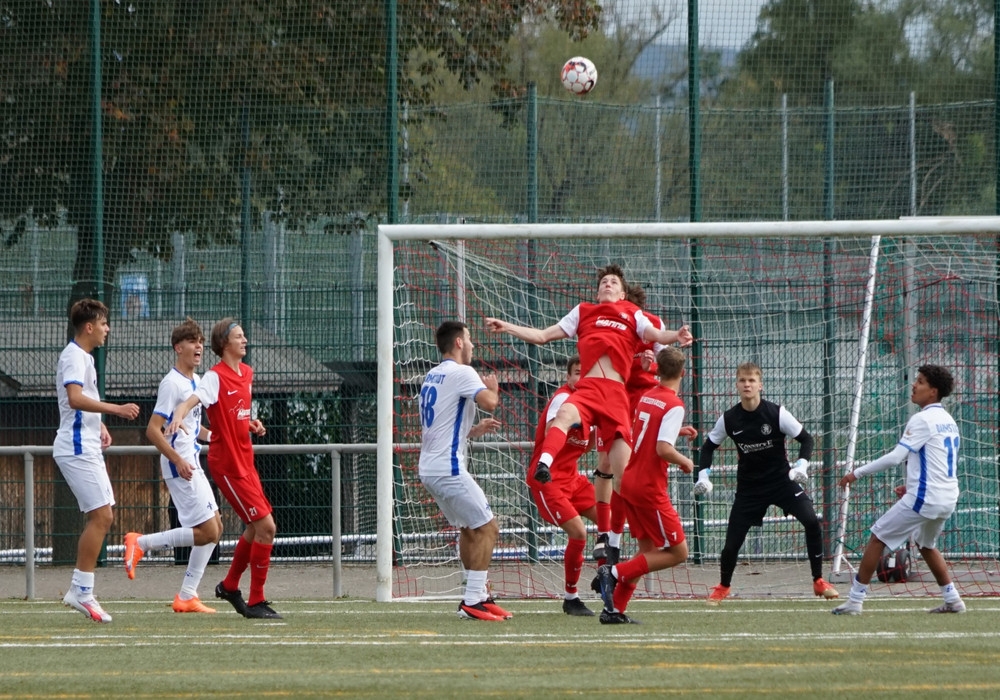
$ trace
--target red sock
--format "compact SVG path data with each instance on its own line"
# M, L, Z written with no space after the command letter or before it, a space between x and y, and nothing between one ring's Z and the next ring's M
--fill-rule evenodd
M616 569L618 573L619 584L624 581L635 580L650 572L648 562L643 554L639 554L629 560L616 565Z
M559 428L551 426L546 433L540 453L547 453L553 456L557 455L565 444L567 439L567 433Z
M251 543L241 536L238 541L234 550L232 562L228 572L222 584L225 589L231 591L239 590L242 575L250 563Z
M624 532L624 528L626 520L625 507L624 502L619 493L612 491L610 507L610 531L620 534Z
M567 544L564 555L565 585L565 591L571 594L577 592L577 586L584 561L584 551L586 544L586 540L569 538Z
M635 591L637 584L628 582L623 578L617 582L613 595L613 600L614 608L620 612L624 612L629 602Z
M251 547L250 558L250 590L247 604L252 606L265 600L264 591L273 545L254 542Z
M597 520L596 524L598 533L606 533L610 531L611 527L611 505L608 503L598 501L596 504L596 516Z

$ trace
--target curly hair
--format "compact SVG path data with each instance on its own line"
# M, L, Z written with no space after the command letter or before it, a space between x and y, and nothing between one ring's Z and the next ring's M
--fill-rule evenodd
M917 369L918 373L923 375L929 385L938 391L938 398L942 399L948 396L952 393L954 386L954 378L948 369L942 366L930 364L924 364Z

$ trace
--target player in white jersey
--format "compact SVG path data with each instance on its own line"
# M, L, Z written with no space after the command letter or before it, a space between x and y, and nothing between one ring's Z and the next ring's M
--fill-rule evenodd
M198 588L208 563L221 535L222 525L218 506L206 474L200 465L198 439L208 443L212 432L201 425L201 405L196 405L183 419L185 429L166 436L162 428L174 417L175 409L193 394L201 379L195 371L201 362L205 339L201 329L193 319L189 318L172 330L171 343L176 354L175 365L159 384L157 400L145 434L161 453L160 463L163 477L177 511L180 527L151 534L127 533L124 538L124 566L129 579L135 579L136 566L146 552L161 547L192 547L188 565L180 591L175 596L172 607L175 612L216 613L215 609L205 606L199 599Z
M500 425L496 419L486 418L473 426L477 407L491 414L499 404L498 383L495 376L481 377L471 366L473 345L466 323L448 320L436 330L437 346L442 355L442 362L427 373L420 392L420 413L422 433L418 470L421 481L451 525L459 528L459 555L467 576L466 588L458 609L459 616L468 619L498 621L512 616L494 602L487 590L488 569L499 532L498 525L483 491L467 470L467 441L496 429Z
M831 611L835 614L860 615L870 581L885 548L897 550L913 535L922 557L941 588L944 603L928 611L934 613L965 613L966 607L951 579L947 565L936 544L945 523L955 509L959 495L957 465L960 438L957 424L939 402L952 393L954 379L945 367L927 364L919 367L916 379L912 386L911 399L921 410L910 418L896 448L887 455L855 469L840 480L840 487L846 488L861 476L878 473L907 459L906 485L897 489L900 499L874 524L847 601Z
M97 622L111 622L111 616L104 611L93 594L96 565L104 539L113 521L112 507L115 503L111 483L102 453L112 442L111 436L101 419L101 413L116 415L131 421L139 415L139 408L135 403L115 404L102 401L97 386L97 373L91 352L104 344L110 330L107 307L98 300L81 299L70 308L70 322L74 329L74 338L61 353L57 366L56 388L60 417L60 423L53 446L53 458L77 500L81 511L86 514L86 523L78 541L76 565L69 588L62 601Z

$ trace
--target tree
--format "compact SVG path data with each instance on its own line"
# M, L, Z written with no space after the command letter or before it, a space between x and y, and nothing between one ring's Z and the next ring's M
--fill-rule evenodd
M237 3L192 3L175 0L122 3L105 0L100 3L103 142L105 285L136 248L168 259L173 231L192 232L196 244L234 242L242 205L241 181L246 167L253 181L252 211L273 211L291 221L318 215L384 211L387 153L384 134L386 27L382 4L368 0L247 0ZM0 120L5 138L0 143L0 220L15 221L29 213L44 223L64 215L77 228L78 242L72 298L96 292L91 90L90 10L88 2L40 3L33 0L8 0L0 18ZM594 0L493 0L471 3L442 3L431 0L399 0L400 76L420 73L421 66L408 63L416 48L442 57L447 68L471 86L486 72L502 72L508 62L507 41L525 17L549 17L567 32L581 37L596 27L601 9ZM420 105L429 94L416 81L401 81L402 99ZM16 227L6 243L17 244Z

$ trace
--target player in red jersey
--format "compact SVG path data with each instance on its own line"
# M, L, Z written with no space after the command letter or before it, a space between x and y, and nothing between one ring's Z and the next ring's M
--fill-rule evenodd
M612 484L613 472L610 466L608 451L611 446L598 439L598 466L595 472L595 489L598 517L598 539L592 556L600 565L606 563L615 564L618 560L621 537L624 531L625 520L624 509ZM632 362L632 368L625 385L630 402L629 415L634 416L636 407L644 394L659 385L655 359L658 352L663 348L661 344L640 339L637 343ZM640 308L648 320L657 328L664 329L665 325L659 317L646 310L646 294L641 286L629 283L626 293L626 298ZM691 426L683 426L680 433L681 437L696 437L697 431ZM598 582L595 577L592 588L599 593Z
M265 598L264 591L276 529L271 505L265 494L255 465L251 433L260 437L267 432L261 421L253 418L251 388L254 370L241 360L246 354L247 339L241 326L233 318L225 318L214 325L211 334L211 348L222 360L206 373L194 393L178 406L165 432L169 435L181 428L186 414L200 402L205 407L212 428L208 464L213 480L245 525L245 529L236 546L227 576L216 588L216 596L227 601L242 615L249 618L282 619ZM239 586L242 574L250 567L250 597L244 602Z
M538 345L576 336L582 376L574 393L560 407L547 432L533 472L534 478L542 484L551 479L551 465L566 441L569 429L577 425L587 434L593 425L611 444L609 454L611 469L616 476L622 473L631 453L631 418L625 385L630 373L637 339L658 342L665 345L677 342L687 346L693 339L687 325L676 331L668 331L654 326L635 304L625 299L627 285L621 267L610 265L598 271L597 303L580 303L557 323L544 329L521 326L493 318L486 318L486 326L494 332L505 332L530 343Z
M641 398L636 410L633 431L635 441L634 450L622 477L620 494L633 538L637 539L639 554L624 563L602 565L598 570L604 608L600 617L601 624L624 624L635 622L624 613L642 575L679 565L687 559L688 550L680 519L669 498L667 488L667 467L674 463L685 473L692 473L694 462L676 449L686 409L677 394L682 379L685 361L684 353L675 348L663 348L656 357L659 384Z
M593 445L592 434L585 434L578 428L571 428L564 446L556 456L550 468L551 480L545 483L539 483L530 469L526 480L542 520L561 527L567 534L568 540L564 555L565 581L563 611L570 616L593 616L594 614L579 598L577 587L584 562L584 551L586 544L586 528L583 517L596 522L594 486L586 476L579 473L578 461ZM535 435L535 450L529 464L536 463L543 444L547 427L564 401L571 396L580 377L580 360L577 355L568 359L566 383L555 392L540 415Z

